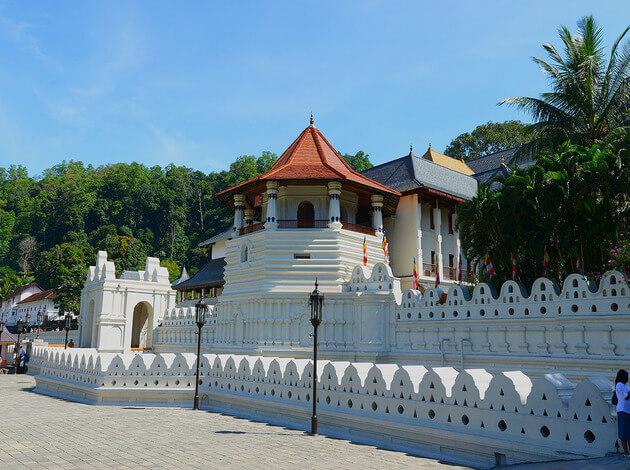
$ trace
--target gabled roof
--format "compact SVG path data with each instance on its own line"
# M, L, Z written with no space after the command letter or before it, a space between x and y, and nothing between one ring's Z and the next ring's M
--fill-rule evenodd
M439 165L469 176L473 175L474 171L462 160L459 160L440 153L436 151L430 145L425 153L421 158L427 160L431 161Z
M471 199L475 196L477 188L477 181L472 177L415 155L411 149L409 154L392 161L374 167L363 172L367 176L393 188L402 193L415 191L424 188L437 191L461 199Z
M53 290L47 290L33 294L17 303L17 305L29 303L44 300L51 300L55 299L59 294Z
M6 300L14 297L18 295L32 287L35 288L40 289L38 290L42 291L41 287L35 282L28 284L17 289L13 292L2 299L2 300Z
M226 263L225 258L217 258L208 261L196 274L181 283L175 284L172 287L177 290L190 290L205 287L213 287L223 285L224 281L224 270Z
M311 124L303 130L300 134L284 152L267 172L257 177L241 183L218 194L221 197L251 185L256 182L271 181L311 181L315 180L332 181L344 181L379 192L399 196L396 191L353 170L340 154L314 125L311 118Z

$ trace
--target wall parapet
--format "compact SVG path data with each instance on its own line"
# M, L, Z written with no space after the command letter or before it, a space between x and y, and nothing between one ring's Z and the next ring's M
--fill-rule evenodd
M375 421L380 423L384 439L404 432L406 442L416 442L420 449L434 441L465 454L468 446L474 444L477 455L493 456L493 452L504 452L510 464L533 459L550 460L559 458L600 456L615 450L616 420L608 401L613 383L601 377L574 383L561 374L548 374L543 377L531 377L520 371L492 372L482 369L458 370L454 368L339 361L320 361L318 395L320 418L324 426L352 425L373 429ZM52 348L34 348L30 366L36 374L37 390L81 399L90 396L93 401L140 402L156 393L190 392L194 386L195 355L186 353L142 354L99 353L94 349L56 350ZM304 359L204 354L201 363L200 391L206 407L211 403L238 404L263 410L276 407L305 416L311 405L312 361Z

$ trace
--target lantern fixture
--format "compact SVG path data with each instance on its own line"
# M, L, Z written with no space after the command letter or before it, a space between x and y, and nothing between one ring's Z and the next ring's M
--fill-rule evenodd
M311 323L314 327L319 325L322 320L322 312L324 296L318 289L318 282L316 278L315 285L315 289L311 292L309 300L310 310L310 319Z
M196 320L197 325L201 328L206 322L206 315L208 308L208 306L203 297L195 304Z

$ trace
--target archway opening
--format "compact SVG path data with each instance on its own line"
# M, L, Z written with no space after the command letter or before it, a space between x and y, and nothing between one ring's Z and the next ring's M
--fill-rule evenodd
M299 228L310 228L314 227L315 217L315 213L313 204L307 201L304 201L299 204L297 212L297 224Z
M132 332L131 341L131 348L136 348L145 349L151 347L151 307L147 302L140 302L134 307L133 314Z

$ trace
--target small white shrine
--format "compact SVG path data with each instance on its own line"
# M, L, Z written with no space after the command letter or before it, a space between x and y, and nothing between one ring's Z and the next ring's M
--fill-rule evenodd
M81 347L91 347L103 352L121 352L131 349L151 349L154 332L166 312L175 306L175 291L172 291L167 268L161 267L158 258L147 257L145 269L141 271L126 271L116 278L114 263L107 260L107 252L99 250L95 266L90 266L81 298L80 330L79 334Z

